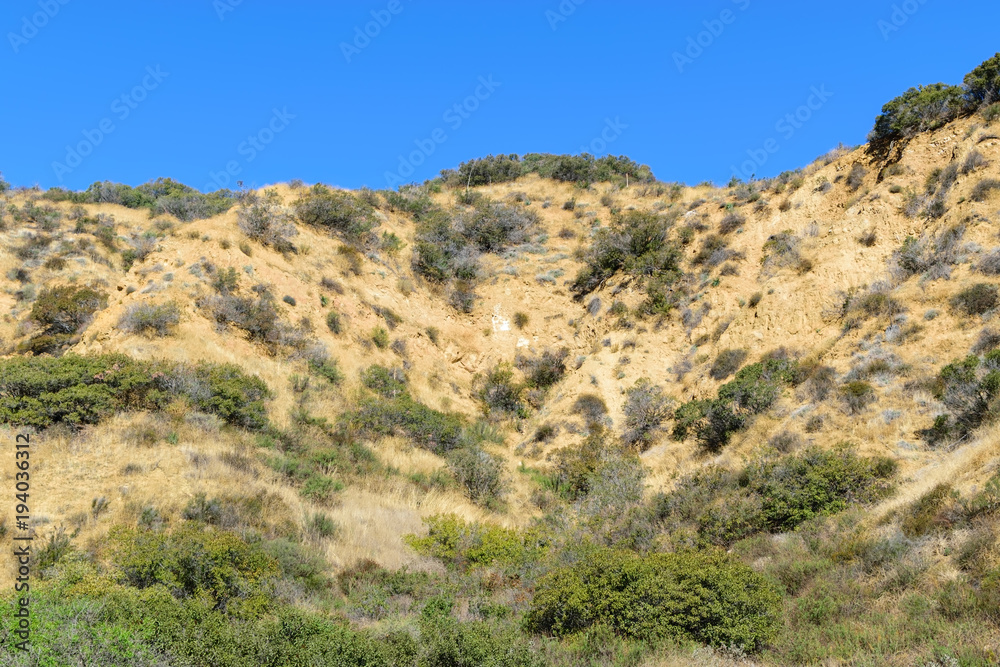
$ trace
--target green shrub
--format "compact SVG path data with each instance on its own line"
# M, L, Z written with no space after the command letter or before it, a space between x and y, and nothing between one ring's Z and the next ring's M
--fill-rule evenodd
M381 397L373 399L363 399L356 410L343 416L344 423L368 437L381 437L395 435L399 431L419 446L441 454L464 445L464 433L465 421L460 415L440 412L420 403L405 392L391 399Z
M380 224L373 208L370 204L346 191L336 191L318 183L304 196L294 203L296 214L303 223L331 230L350 242L377 245L378 240L372 231Z
M692 640L716 646L733 646L749 652L759 651L776 633L780 616L780 597L769 582L745 565L719 552L639 555L617 551L597 551L577 564L559 569L547 575L537 584L525 622L530 630L563 636L581 632L595 625L606 625L617 633L639 640L652 641L659 639Z
M285 295L282 299L283 302L293 307L297 305L295 298L289 295Z
M849 414L855 415L861 413L870 404L876 400L874 388L868 383L863 381L852 381L842 386L840 391L841 397L844 402Z
M955 309L963 311L966 315L981 315L995 308L1000 298L1000 292L994 284L979 283L961 291L951 299L951 304Z
M132 334L148 334L162 337L170 334L180 321L180 309L174 301L160 304L145 303L128 306L117 324L118 328Z
M395 398L405 394L407 381L403 369L388 369L379 365L373 365L362 371L361 377L363 385L386 398Z
M978 66L966 75L963 82L968 96L975 105L988 105L1000 101L1000 52Z
M135 361L121 354L87 357L70 356L59 358L12 358L0 362L0 423L45 428L58 423L74 426L94 424L120 411L157 409L176 396L187 398L198 410L215 413L230 424L257 430L267 425L265 402L271 394L261 379L246 375L236 366L202 364L193 368L176 365Z
M529 315L523 312L519 311L514 314L514 322L515 326L519 329L523 329L527 325L529 321Z
M936 129L965 113L968 108L964 90L960 87L939 83L910 89L884 106L868 139L874 146L879 147L900 139L907 139L921 132Z
M576 276L572 288L577 297L581 298L598 288L604 282L620 271L638 277L656 277L667 285L680 277L681 253L677 246L667 240L667 226L662 218L653 213L634 210L616 216L610 228L599 230L584 255L585 266Z
M745 224L746 220L745 216L736 212L732 212L725 216L720 223L719 232L720 234L725 235L729 234L739 229Z
M564 348L557 351L547 350L534 357L523 355L518 355L515 361L517 367L525 376L526 386L531 388L545 390L559 382L566 373L565 359L568 355L568 350Z
M909 509L905 517L900 524L903 534L910 538L922 537L937 529L949 527L952 523L947 515L947 503L957 495L949 484L938 484L935 488L920 497Z
M68 285L44 289L38 296L29 315L43 330L45 334L56 336L76 333L87 323L96 311L104 307L107 302L107 295L90 288Z
M509 364L501 363L494 367L485 374L476 378L473 386L474 394L483 406L484 413L489 415L526 417L528 408L525 402L525 386L515 380L513 368Z
M665 531L673 533L690 526L704 543L725 546L759 532L779 532L788 531L817 516L824 516L842 511L854 503L869 503L885 497L894 489L891 483L897 467L892 459L859 457L849 448L842 446L831 451L813 447L791 455L762 457L737 470L710 467L683 478L672 491L654 499L654 513Z
M384 327L378 326L372 330L371 337L371 341L380 349L385 349L389 344L389 338L388 333Z
M864 179L867 174L867 170L859 163L855 163L852 168L846 180L847 187L851 191L857 191L864 183Z

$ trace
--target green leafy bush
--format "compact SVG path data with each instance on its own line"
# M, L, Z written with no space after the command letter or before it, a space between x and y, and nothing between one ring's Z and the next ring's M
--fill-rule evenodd
M635 639L651 641L659 639L692 640L716 646L734 646L749 652L759 651L772 638L778 626L780 610L780 597L769 582L746 566L722 553L716 552L639 555L617 551L596 551L577 564L558 569L542 578L537 585L525 621L529 629L561 636L581 632L595 625L606 625L616 632Z
M474 381L473 389L475 397L482 403L485 414L490 415L526 417L528 410L525 400L525 386L515 380L513 368L509 364L501 363L491 369L484 375L478 376Z
M572 288L579 299L587 295L617 273L622 272L641 278L654 278L668 284L680 277L681 252L675 244L668 241L667 225L657 214L635 210L616 216L610 228L599 230L591 245L584 254L585 267L576 276Z
M382 397L362 400L355 411L345 414L342 418L345 424L368 437L382 437L402 433L417 445L438 453L443 453L462 446L465 421L460 415L437 411L415 400L405 391L393 398ZM392 390L387 384L385 390ZM375 381L377 387L381 382Z
M94 424L120 411L158 409L174 398L186 398L199 410L216 414L230 424L256 430L264 428L267 423L265 403L271 394L261 379L244 374L237 366L202 364L191 368L179 365L138 361L122 355L104 355L91 357L69 356L58 358L13 358L0 361L0 423L27 425L43 428L59 423L75 426Z
M872 502L888 495L893 489L891 482L897 466L891 459L858 457L849 447L841 446L831 451L812 447L795 454L782 456L766 455L737 470L710 467L683 478L672 492L658 496L654 501L654 513L666 532L674 533L690 526L704 543L725 546L759 532L779 532L792 530L811 518L840 512L852 504Z
M380 223L371 204L346 191L333 190L321 184L317 184L304 196L294 203L296 214L303 223L330 230L349 242L374 246L378 246L378 237L372 232Z
M976 104L980 106L988 105L1000 101L1000 52L978 66L965 76L963 83L968 97Z
M30 318L41 327L42 333L35 338L43 336L52 343L51 349L55 349L66 343L90 321L95 312L107 304L107 295L88 287L66 285L44 289L38 296L30 311ZM35 349L38 351L36 342Z
M920 132L936 129L967 112L968 106L964 90L960 87L938 83L910 89L884 106L869 136L869 141L877 146L901 139L907 139Z

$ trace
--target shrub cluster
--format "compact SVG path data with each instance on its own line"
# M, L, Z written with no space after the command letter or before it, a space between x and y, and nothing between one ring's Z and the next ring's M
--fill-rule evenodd
M623 410L625 417L622 439L626 445L645 451L654 444L661 431L661 426L672 414L672 400L663 394L663 388L644 378L637 381L635 385L626 391L626 400Z
M654 213L632 210L616 216L610 228L599 230L591 245L585 252L583 259L586 266L580 270L571 287L579 300L596 289L617 273L622 272L649 282L651 286L662 287L673 283L681 276L680 265L682 255L677 245L668 240L668 227L664 219ZM669 305L664 304L664 312L669 309Z
M295 250L290 239L298 233L291 221L291 217L284 207L276 190L268 190L262 195L255 191L247 189L242 191L239 196L240 207L237 216L238 228L250 238L266 246L271 246L279 252L289 252Z
M771 407L780 395L783 386L798 381L798 364L791 360L777 356L746 366L738 372L733 380L721 386L716 399L694 400L681 405L674 414L675 423L673 431L674 440L683 441L692 431L701 445L710 451L717 451L727 444L733 433L745 427L755 415L762 413Z
M336 234L351 244L374 248L378 246L379 239L373 230L380 225L375 209L369 201L345 191L334 190L318 183L310 189L308 193L294 203L295 212L301 222L328 230Z
M963 438L982 425L995 419L1000 413L1000 350L993 350L982 356L970 355L963 360L958 360L944 367L935 379L931 388L935 397L947 406L948 412L937 416L932 426L919 432L923 439L933 446L949 440Z
M30 319L42 329L19 347L23 351L28 351L38 354L47 352L52 353L71 343L76 335L89 323L96 311L104 307L107 302L107 295L92 288L70 285L65 285L45 289L39 294L30 312Z
M137 361L123 355L83 356L68 355L60 358L13 358L0 361L0 423L46 428L58 423L76 426L94 424L121 411L160 409L176 398L184 398L197 410L215 414L230 424L258 431L268 424L265 402L271 395L265 383L232 365L200 364L192 367L179 364Z
M597 158L589 154L573 155L536 154L522 156L516 154L489 156L462 163L457 170L443 170L441 175L450 187L467 187L512 181L524 175L535 173L542 177L561 181L587 184L595 182L625 182L627 175L630 182L653 183L655 179L649 167L635 162L624 156L608 156Z
M658 496L654 501L654 513L664 531L680 534L686 529L692 530L700 543L726 546L757 533L790 531L812 518L842 511L851 504L872 502L888 495L893 489L891 481L896 471L896 464L892 459L859 457L848 447L842 446L833 450L810 448L789 456L766 455L737 470L710 467L683 478L672 492Z
M587 555L581 562L555 570L541 579L537 584L525 622L529 629L561 636L582 632L595 625L603 625L624 636L645 640L656 639L692 640L720 647L732 647L753 653L767 644L777 629L780 616L780 597L769 582L745 565L720 552L712 552L638 555L624 551L601 550Z
M110 203L136 209L143 208L148 209L151 217L163 214L171 214L183 221L188 221L209 218L229 210L236 202L236 196L232 191L224 190L203 194L195 189L167 178L160 178L134 188L128 185L106 181L93 183L86 191L74 192L59 188L52 188L44 193L43 197L52 201L68 201L79 204L89 203L93 204Z

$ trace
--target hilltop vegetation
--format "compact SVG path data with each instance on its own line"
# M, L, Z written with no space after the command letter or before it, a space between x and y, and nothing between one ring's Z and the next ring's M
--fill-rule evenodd
M1000 429L1000 219L1000 141L991 128L999 101L1000 54L973 70L961 85L916 87L886 105L866 147L841 147L800 170L724 187L663 183L628 157L501 155L468 161L432 180L391 191L349 191L302 182L204 194L165 178L135 187L101 182L82 192L12 188L0 180L0 267L6 277L0 326L0 422L7 434L32 433L32 510L37 519L32 589L33 655L5 651L3 664L420 666L427 665L992 665L1000 654L1000 465L995 446ZM0 540L16 535L12 516L0 512ZM17 639L3 627L0 642L8 650Z

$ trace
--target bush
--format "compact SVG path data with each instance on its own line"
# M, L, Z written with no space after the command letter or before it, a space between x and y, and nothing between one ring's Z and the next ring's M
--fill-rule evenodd
M295 212L301 222L333 231L349 242L377 246L378 238L372 231L380 224L373 208L370 204L346 191L336 191L318 183L304 196L294 203Z
M968 315L981 315L991 310L997 306L999 293L997 286L983 283L979 283L961 291L950 300L952 307L963 312Z
M391 399L383 397L362 400L355 412L345 414L341 421L368 437L381 437L394 435L400 432L419 446L438 453L443 453L459 447L464 443L463 439L465 422L461 415L439 412L415 400L408 393L404 392Z
M884 106L868 138L873 148L884 150L890 142L910 138L918 133L938 128L967 112L968 108L964 90L960 87L938 83L910 89Z
M988 105L1000 101L1000 52L993 57L985 61L966 75L963 82L969 98L977 105Z
M726 215L720 223L719 234L726 235L738 230L740 228L745 224L746 220L745 216L734 212Z
M341 315L335 311L330 311L327 315L326 320L327 328L333 333L337 335L341 334L343 331L343 324Z
M780 597L769 582L743 564L720 552L638 555L627 552L604 550L593 553L577 564L561 568L543 577L537 584L525 622L529 629L562 637L584 631L595 625L606 625L617 633L641 641L672 640L692 640L720 647L733 646L752 653L767 644L777 630L780 616Z
M571 409L572 413L582 416L588 424L599 423L607 413L607 406L604 400L599 396L595 394L582 394L575 401Z
M680 277L681 254L677 246L667 241L667 230L664 221L655 214L633 210L616 216L610 228L599 230L584 256L585 267L578 273L573 283L572 289L579 299L595 290L604 282L620 271L639 277L655 276L660 281L668 284Z
M473 387L474 395L482 403L484 414L489 415L526 417L528 409L524 397L526 387L515 380L513 369L509 364L501 363L489 370L485 375L479 376L474 380Z
M996 248L984 254L976 263L975 270L984 274L993 276L1000 275L1000 248Z
M718 380L722 380L737 372L749 354L743 349L726 349L719 352L710 369L709 374L712 379Z
M371 341L380 349L386 349L390 343L388 333L384 327L377 326L372 330L371 337Z
M648 379L640 379L635 385L626 391L626 402L623 410L625 417L625 429L622 436L624 443L644 451L651 446L660 432L662 423L671 416L672 399L663 395L662 387L652 384Z
M962 165L960 170L962 174L968 174L988 165L988 162L980 152L976 150L972 150L968 155Z
M568 350L564 348L557 351L547 350L535 357L529 357L525 355L518 355L515 361L517 367L524 373L526 380L526 386L530 388L545 390L560 381L566 372L565 360L568 355Z
M385 398L395 398L403 395L406 391L407 380L402 369L388 369L379 365L373 365L362 371L361 377L363 385Z
M171 302L160 304L135 304L126 308L125 312L118 322L118 328L132 334L148 334L162 337L170 334L180 321L180 310L176 303Z
M259 378L245 375L238 367L203 364L193 367L136 361L121 354L89 357L70 356L59 358L15 358L0 362L0 423L46 428L59 423L75 426L95 424L117 412L160 409L174 398L186 398L196 409L216 414L230 424L257 430L268 425L264 401L271 396L266 386Z
M519 329L523 329L527 325L529 321L529 316L523 312L519 311L514 314L514 322L515 326Z
M499 507L506 493L503 460L477 447L468 447L452 451L448 457L448 465L460 485L464 487L471 500L476 503L494 509Z
M239 229L250 238L266 246L271 246L280 252L287 252L293 249L290 239L298 233L291 221L290 216L282 204L281 199L276 190L266 190L262 196L254 190L242 190L239 197L240 207L236 216Z
M874 246L877 242L877 233L873 230L868 230L861 235L857 238L858 243L865 247L870 248Z
M38 296L31 310L30 317L50 335L74 334L87 324L94 313L105 306L107 302L107 295L90 288L68 285L44 289Z
M980 181L973 189L970 194L970 198L974 201L979 202L985 202L993 190L1000 190L1000 180L987 178Z
M781 456L766 456L750 462L741 469L731 471L716 467L707 468L681 479L672 492L658 496L654 501L654 513L666 531L673 532L691 527L704 543L725 546L759 532L782 532L792 530L814 517L829 515L842 511L854 503L870 503L887 496L893 489L891 482L898 466L891 459L858 457L849 447L841 446L830 451L812 447L799 453Z
M855 163L852 168L846 180L847 187L851 191L857 191L864 183L864 179L867 174L867 170L859 163Z
M876 400L874 388L866 382L860 381L854 381L846 384L841 387L841 396L849 413L853 415L861 413L870 404Z

